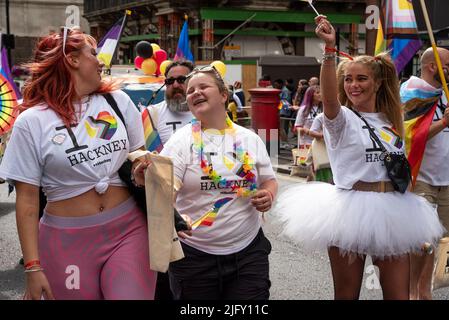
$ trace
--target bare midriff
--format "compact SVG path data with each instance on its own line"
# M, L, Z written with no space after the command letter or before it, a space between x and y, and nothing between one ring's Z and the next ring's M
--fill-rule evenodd
M87 192L72 198L53 202L48 202L46 206L45 211L52 215L66 217L78 217L87 216L100 213L106 210L111 209L116 207L125 201L131 196L126 187L114 186L109 186L104 194L100 194L95 191L95 189L92 189Z

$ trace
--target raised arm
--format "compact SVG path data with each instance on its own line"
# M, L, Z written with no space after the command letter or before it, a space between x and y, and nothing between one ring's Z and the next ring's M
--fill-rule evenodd
M327 52L326 49L322 62L320 77L321 95L324 112L327 118L334 119L338 114L340 110L340 104L337 97L337 89L336 64L335 52ZM315 31L317 36L324 42L326 48L335 48L336 38L335 30L325 16L320 15L315 18L315 20L317 27Z

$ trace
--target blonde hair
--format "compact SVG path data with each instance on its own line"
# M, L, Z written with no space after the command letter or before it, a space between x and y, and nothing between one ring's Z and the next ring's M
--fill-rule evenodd
M338 98L341 104L346 106L352 109L353 106L344 89L344 76L346 68L351 64L358 63L364 65L372 72L374 81L379 82L379 87L376 96L376 104L375 102L376 112L383 112L401 137L404 137L403 115L401 105L399 90L398 79L395 66L388 53L384 52L374 56L363 55L352 58L354 60L345 59L339 64L337 70L338 92Z

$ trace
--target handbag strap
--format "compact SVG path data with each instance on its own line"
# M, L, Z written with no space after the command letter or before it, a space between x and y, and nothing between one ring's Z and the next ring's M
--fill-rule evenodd
M388 153L388 152L384 145L378 137L374 132L372 128L371 128L369 124L363 116L355 110L353 109L351 109L366 125L371 137L377 142L381 149L383 153Z
M118 106L116 102L111 93L104 93L103 96L114 111L121 120L125 127L127 134L128 135L127 127L123 115ZM129 136L128 137L129 139Z

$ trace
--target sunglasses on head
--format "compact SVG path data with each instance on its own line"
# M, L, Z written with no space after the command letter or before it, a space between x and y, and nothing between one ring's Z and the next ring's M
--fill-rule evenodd
M174 84L175 80L176 82L177 80L178 84L184 84L187 78L186 76L178 76L177 78L173 78L173 77L165 79L165 83L166 85L170 85Z
M219 75L221 79L221 75L220 74L215 67L210 65L205 65L207 66L198 67L194 68L193 71L186 76L188 78L192 77L195 74L202 72L211 72L211 71Z
M69 32L75 30L80 30L80 28L79 26L75 26L71 27L64 26L63 29L63 48L62 46L63 51L63 55L66 57L67 57L65 47L66 49L66 44Z

